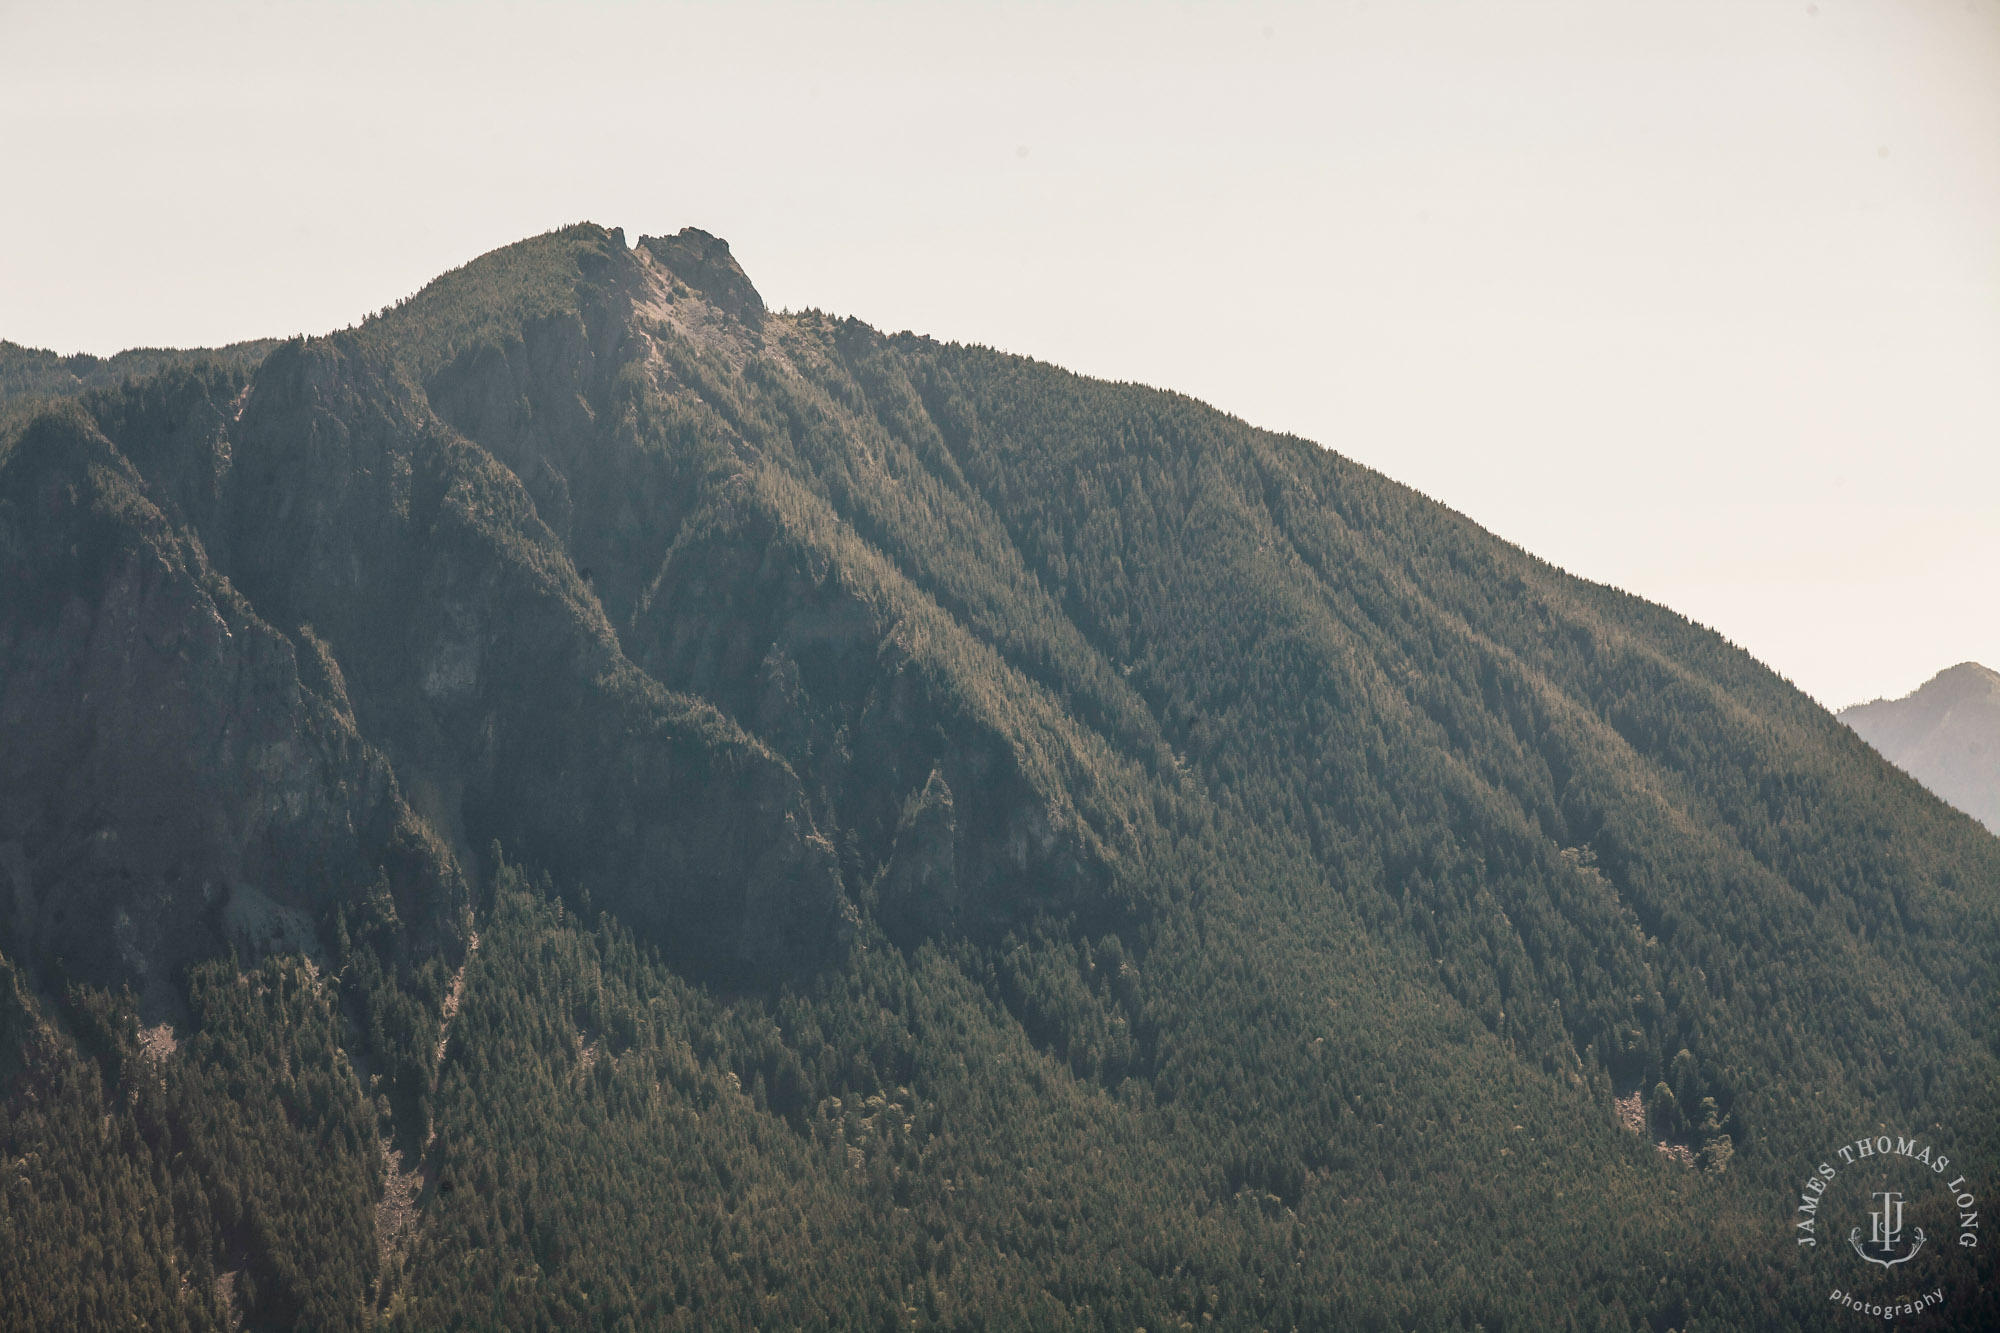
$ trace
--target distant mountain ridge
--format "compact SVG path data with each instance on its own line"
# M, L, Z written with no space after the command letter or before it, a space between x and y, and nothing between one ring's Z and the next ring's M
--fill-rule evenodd
M172 367L199 361L217 361L245 367L257 364L279 341L263 338L214 349L179 349L149 348L129 349L104 359L88 353L61 354L0 340L0 408L14 398L29 396L66 397L152 375Z
M1380 473L1174 394L811 311L771 311L719 237L641 237L584 223L485 254L354 329L83 386L36 360L32 415L0 426L0 1328L1347 1328L1820 1328L1830 1273L1793 1238L1800 1175L1863 1127L1942 1125L1969 1176L2000 1176L2000 846L1752 657L1672 611L1565 574ZM2000 1321L1992 1253L1934 1244L1897 1276L1948 1289L1954 1315Z
M1888 759L1911 774L1935 794L2000 835L2000 672L1968 661L1945 670L1906 697L1892 700L1882 699L1845 708L1837 715Z

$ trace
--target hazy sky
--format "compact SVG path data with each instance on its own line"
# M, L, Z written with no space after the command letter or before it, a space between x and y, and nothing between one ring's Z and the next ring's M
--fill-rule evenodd
M1831 706L1903 691L1965 658L2000 661L2000 0L1324 4L1315 6L414 4L104 5L0 0L0 338L67 351L207 343L344 326L486 249L580 218L655 234L694 224L726 236L771 305L812 306L1189 392L1262 426L1295 431L1404 480L1568 570L1652 597L1724 632Z

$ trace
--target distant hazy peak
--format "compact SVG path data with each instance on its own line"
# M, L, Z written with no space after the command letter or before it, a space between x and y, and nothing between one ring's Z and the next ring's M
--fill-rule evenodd
M1919 691L1936 689L1954 692L1957 697L1991 697L2000 694L2000 673L1975 662L1968 661L1943 671Z
M727 241L697 228L687 227L672 237L641 237L639 244L676 276L718 308L751 326L760 324L765 313L765 306L755 287L730 252Z
M1895 700L1880 699L1843 710L1838 716L1875 748L1939 796L2000 834L2000 674L1978 663L1964 662L1939 673L1909 696Z
M1975 662L1967 661L1941 671L1911 694L1899 699L1879 698L1870 702L1854 705L1840 713L1843 718L1867 710L1919 701L1942 703L1947 705L1971 699L2000 695L2000 673Z

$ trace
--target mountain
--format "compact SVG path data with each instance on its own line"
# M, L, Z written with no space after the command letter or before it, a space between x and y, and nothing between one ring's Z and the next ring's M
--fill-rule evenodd
M1942 672L1907 697L1895 700L1880 699L1843 710L1837 715L1894 764L1908 772L1944 800L2000 834L2000 673L1968 661Z
M1976 1181L1994 1174L2000 847L1747 654L1670 611L1566 575L1375 472L1176 395L764 302L722 241L695 230L641 240L582 224L488 254L356 328L41 401L0 450L0 1325L308 1327L1819 1327L1835 1254L1798 1244L1799 1183L1833 1146L1885 1125L1934 1136ZM1938 1244L1893 1279L1946 1292L1954 1319L1998 1316L1990 1251ZM1927 1195L1909 1218L1950 1230Z

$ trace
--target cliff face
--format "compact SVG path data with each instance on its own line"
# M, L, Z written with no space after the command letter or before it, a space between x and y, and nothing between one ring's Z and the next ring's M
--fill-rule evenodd
M358 332L280 346L246 379L219 365L178 372L36 424L7 461L0 533L15 568L0 606L7 736L0 838L17 870L2 949L65 977L154 981L231 943L231 896L257 895L326 929L345 900L389 872L403 921L424 923L424 948L456 949L476 861L493 842L640 927L696 972L720 978L807 974L844 955L862 891L888 859L906 794L941 762L978 802L971 887L993 923L1019 914L1012 887L1051 904L1105 876L1054 772L1031 773L1050 738L1024 737L953 690L924 635L965 638L813 496L731 427L729 393L710 398L710 376L741 376L761 347L762 302L721 241L693 231L628 250L615 235L585 228L485 260ZM108 921L119 948L91 938ZM848 831L845 861L827 833Z
M322 645L275 630L210 562L199 536L163 513L132 463L80 412L40 421L9 456L0 506L0 547L9 575L0 609L0 821L12 910L0 914L3 948L48 983L134 984L152 1008L175 1012L176 970L235 945L248 957L287 944L287 913L304 913L306 938L319 911L349 889L385 873L428 948L452 938L466 906L465 884L449 854L409 810L388 762L357 731L334 664Z
M194 959L252 945L229 923L252 922L275 941L288 911L322 934L340 905L386 873L419 949L455 949L466 925L465 866L494 838L719 970L810 969L838 956L850 926L833 856L785 763L706 703L664 687L628 661L591 585L502 455L539 483L554 519L631 597L629 563L618 558L649 484L669 512L686 483L609 422L618 373L641 357L626 327L592 336L576 320L545 319L516 344L525 383L485 384L497 357L488 344L437 373L448 406L480 387L464 426L492 439L489 453L436 411L396 350L364 336L282 345L246 383L222 369L171 377L93 417L77 409L38 421L6 459L0 531L9 576L0 592L0 834L12 881L0 948L51 978L141 985L151 1005L173 1007L167 979ZM628 443L630 456L588 459L600 433Z
M1838 716L1893 763L1911 774L1938 796L2000 835L2000 673L1968 661L1942 672L1904 699L1874 701L1844 709Z

